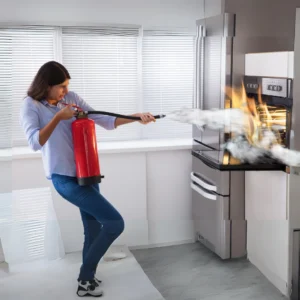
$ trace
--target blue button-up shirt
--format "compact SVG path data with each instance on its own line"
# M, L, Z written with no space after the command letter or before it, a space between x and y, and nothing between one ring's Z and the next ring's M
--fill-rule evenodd
M40 150L42 154L43 164L47 180L50 179L53 173L70 176L76 176L76 166L74 156L72 133L71 123L77 118L74 117L68 120L64 120L60 121L45 144L42 147L39 142L39 131L50 122L53 117L60 109L56 106L50 105L46 100L38 101L34 100L30 97L26 97L23 101L20 113L20 123L24 131L30 147L35 151ZM94 120L96 124L97 124L108 130L111 130L115 128L115 117L103 115L92 114L88 117ZM68 92L62 101L66 103L72 103L80 107L85 111L95 110L87 104L83 99L73 92Z

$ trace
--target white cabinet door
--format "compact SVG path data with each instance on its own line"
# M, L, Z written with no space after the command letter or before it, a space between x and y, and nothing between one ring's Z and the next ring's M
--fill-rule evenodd
M246 172L245 179L246 184L245 188L246 216L247 220L287 220L287 196L288 176L289 175L281 171L253 171L249 172Z

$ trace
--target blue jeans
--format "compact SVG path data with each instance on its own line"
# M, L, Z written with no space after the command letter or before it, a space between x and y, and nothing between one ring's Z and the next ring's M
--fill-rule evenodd
M83 224L84 234L84 242L82 260L83 260L78 279L86 281L94 278L98 263L111 245L121 234L124 230L124 221L122 217L119 213L100 193L99 184L84 186L78 185L76 177L72 177L56 174L52 174L52 182L57 192L65 199L79 208Z

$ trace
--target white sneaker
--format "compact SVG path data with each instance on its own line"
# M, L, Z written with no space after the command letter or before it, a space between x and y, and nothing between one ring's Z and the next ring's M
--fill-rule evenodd
M81 297L89 296L96 297L101 297L103 294L103 292L99 286L99 285L95 280L85 281L80 280L78 283L77 295Z
M103 282L95 277L94 278L94 279L98 287L101 283Z

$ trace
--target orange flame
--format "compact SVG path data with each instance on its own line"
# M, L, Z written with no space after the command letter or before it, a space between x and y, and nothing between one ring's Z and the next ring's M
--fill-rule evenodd
M244 128L245 136L250 144L255 145L259 144L263 137L264 132L268 130L273 132L275 135L277 140L275 143L279 144L283 144L282 135L284 136L286 131L286 112L285 108L281 108L269 106L264 102L262 98L261 89L257 90L258 96L258 103L252 98L248 97L243 83L241 89L236 89L229 87L226 88L226 97L227 95L226 104L227 102L226 108L241 109L245 115Z

